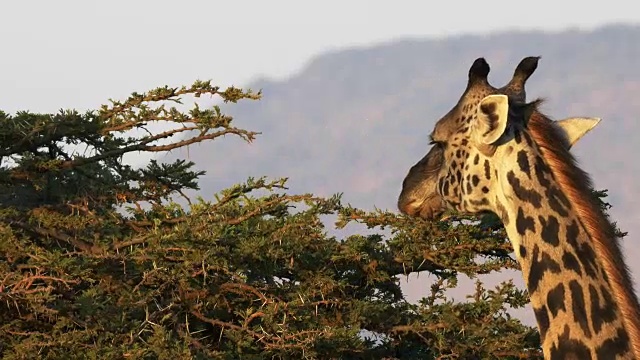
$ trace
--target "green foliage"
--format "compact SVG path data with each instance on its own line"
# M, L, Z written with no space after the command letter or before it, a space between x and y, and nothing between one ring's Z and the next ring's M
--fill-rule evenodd
M223 91L202 81L188 88L160 88L85 114L62 110L58 114L0 113L0 307L0 352L5 359L45 358L50 359L217 359L310 358L379 359L410 358L443 359L540 358L538 332L514 319L506 311L527 305L527 294L509 282L487 290L480 282L465 302L453 302L444 292L456 286L459 272L471 277L519 267L510 256L512 249L499 222L489 216L483 219L452 217L448 221L428 222L382 211L368 212L343 205L339 196L321 199L311 194L287 194L286 180L251 179L220 192L214 199L188 199L186 190L197 190L201 172L183 160L168 165L152 161L141 170L122 163L123 155L134 152L163 152L229 134L251 142L257 134L232 126L232 119L216 107L204 111L196 104L187 112L166 105L187 96L216 95L229 102L260 98L260 94L233 88ZM415 305L406 301L399 286L401 277L418 272L432 273L431 294ZM321 219L327 215L337 216L336 230L357 222L379 233L335 239ZM177 126L159 133L150 132L147 125L158 121Z

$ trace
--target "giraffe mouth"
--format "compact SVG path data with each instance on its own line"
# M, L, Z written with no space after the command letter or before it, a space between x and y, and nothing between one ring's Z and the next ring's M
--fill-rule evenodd
M400 207L400 212L404 214L413 217L417 217L421 218L425 220L433 220L439 217L444 213L446 209L441 202L438 197L432 197L422 201L418 200L414 200L401 206Z
M446 209L440 208L437 209L433 208L425 207L420 211L419 216L423 219L428 220L432 220L440 218L444 213Z

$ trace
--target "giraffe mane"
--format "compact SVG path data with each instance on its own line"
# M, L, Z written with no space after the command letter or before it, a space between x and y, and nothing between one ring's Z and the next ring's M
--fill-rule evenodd
M576 158L566 149L567 139L549 118L535 109L531 114L527 126L529 132L540 151L545 162L550 169L560 189L567 197L572 206L576 211L583 226L589 235L596 250L596 255L601 262L612 287L613 294L623 315L625 327L629 335L636 357L640 359L640 328L638 324L640 317L640 309L634 295L633 284L630 278L628 269L624 261L620 261L623 257L614 227L602 210L596 200L595 196L591 196L592 186L592 181L589 175L577 166Z

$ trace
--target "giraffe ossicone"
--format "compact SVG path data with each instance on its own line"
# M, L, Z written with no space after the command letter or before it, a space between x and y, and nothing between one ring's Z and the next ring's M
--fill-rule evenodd
M470 214L488 211L497 214L503 222L525 280L540 333L543 352L546 359L640 359L640 307L613 227L594 196L590 178L577 164L569 149L600 122L599 118L569 118L554 122L538 110L539 100L526 102L525 83L537 68L540 57L526 57L518 64L511 80L501 88L492 87L487 80L490 68L484 57L476 59L469 70L467 86L456 105L436 123L430 136L432 146L428 153L410 169L403 183L397 206L403 214L436 220L447 208Z

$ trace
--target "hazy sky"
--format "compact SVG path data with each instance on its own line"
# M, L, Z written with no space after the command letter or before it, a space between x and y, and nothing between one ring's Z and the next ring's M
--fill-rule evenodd
M612 22L640 22L640 14L631 0L584 1L539 0L526 2L506 1L419 1L327 0L314 2L294 0L248 1L154 1L129 0L90 1L82 0L34 1L2 1L0 29L0 109L10 112L26 109L51 112L61 108L93 109L110 98L123 98L133 91L143 91L156 86L189 84L194 79L212 79L219 85L241 85L259 75L282 77L298 70L314 55L332 48L366 44L407 36L442 36L472 32L485 32L513 28L529 29L533 28L558 29L578 26L584 28Z

